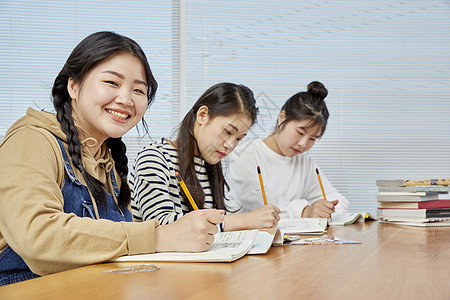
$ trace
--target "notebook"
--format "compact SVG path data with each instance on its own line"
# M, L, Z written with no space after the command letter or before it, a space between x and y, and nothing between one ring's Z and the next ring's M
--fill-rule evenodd
M210 250L203 252L194 253L188 252L163 252L159 253L124 256L109 261L112 262L148 261L186 262L230 262L240 258L249 252L252 247L257 234L257 230L246 230L242 231L220 232L214 236L214 241L211 245Z

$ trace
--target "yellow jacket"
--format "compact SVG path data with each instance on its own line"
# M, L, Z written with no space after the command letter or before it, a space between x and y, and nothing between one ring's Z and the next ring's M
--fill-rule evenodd
M124 255L151 253L155 252L155 229L158 225L155 220L137 223L131 222L113 222L109 220L97 220L80 217L63 212L64 201L61 189L66 175L61 150L53 134L62 140L67 151L66 138L54 114L28 108L26 115L13 124L0 145L0 249L4 249L8 244L23 259L33 272L39 275L45 275L89 264L101 262ZM88 144L92 141L82 142L82 159L87 172L105 184L107 179L106 168L115 167L107 145L102 145L95 155L90 154ZM78 180L85 184L80 172L74 168Z

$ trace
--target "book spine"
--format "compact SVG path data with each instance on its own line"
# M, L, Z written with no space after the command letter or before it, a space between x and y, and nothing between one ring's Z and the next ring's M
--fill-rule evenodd
M377 208L377 217L380 218L398 217L419 218L445 218L450 217L450 209L381 209Z
M381 192L424 192L428 194L435 193L449 193L450 191L450 186L448 185L434 185L422 186L416 185L418 186L378 186L378 191Z
M386 195L381 194L377 195L377 201L380 202L416 202L428 200L436 200L433 195L422 196L418 195Z
M426 212L426 217L429 218L445 218L450 217L450 209L427 209Z
M446 208L450 208L450 200L430 200L430 201L408 202L379 202L378 204L378 208L399 209L427 209Z
M443 208L450 208L450 200L436 200L432 201L418 202L418 208L420 209L424 209Z
M416 210L412 209L382 209L378 208L377 211L377 217L383 219L381 218L398 217L421 218L425 218L426 216L426 210L424 209L418 210L417 208Z
M412 179L397 179L395 180L376 180L377 187L378 186L415 186L422 185L420 186L439 185L450 185L450 179L422 179L418 180Z
M405 184L406 186L413 185L450 185L450 179L428 179L416 180L408 179L410 180L405 180Z

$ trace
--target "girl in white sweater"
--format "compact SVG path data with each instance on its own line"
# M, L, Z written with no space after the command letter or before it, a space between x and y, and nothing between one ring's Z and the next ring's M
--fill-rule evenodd
M230 157L228 180L230 191L227 195L227 205L233 210L239 209L239 212L248 212L264 205L260 184L257 173L257 167L260 166L267 201L280 208L283 213L290 217L312 217L329 218L333 212L344 212L348 210L348 200L336 190L321 172L321 178L325 194L328 201L324 199L316 171L317 165L306 153L324 133L329 115L324 99L328 92L321 82L311 82L308 86L308 91L295 94L284 104L279 115L276 128L269 136L262 140L252 140L242 144L234 151Z

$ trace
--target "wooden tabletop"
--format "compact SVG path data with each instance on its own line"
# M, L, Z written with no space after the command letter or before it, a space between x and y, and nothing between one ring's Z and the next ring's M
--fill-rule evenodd
M103 273L102 271L144 264L142 263L109 263L93 265L14 284L0 288L0 299L150 299L352 299L450 299L450 227L434 228L421 228L367 222L344 226L329 227L329 235L363 242L362 244L290 246L272 247L266 255L248 255L232 263L153 263L160 267L158 271L135 273Z

